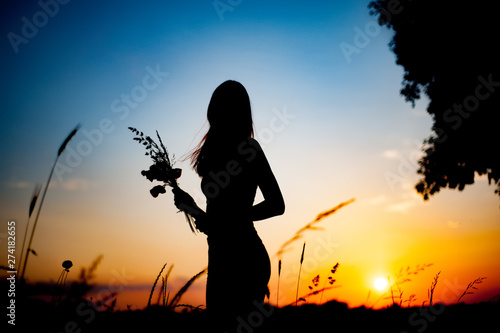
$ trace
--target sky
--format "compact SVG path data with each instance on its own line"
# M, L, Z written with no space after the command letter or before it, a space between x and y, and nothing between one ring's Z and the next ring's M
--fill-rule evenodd
M67 280L77 279L80 268L89 266L100 254L104 257L96 273L96 292L118 290L118 307L144 308L152 284L163 264L174 265L169 288L174 291L207 265L206 236L193 234L174 206L171 192L155 199L148 194L152 184L139 174L151 164L127 127L132 126L152 136L157 129L183 172L178 184L193 196L201 207L205 205L198 177L184 159L207 131L206 111L213 89L229 78L244 84L251 99L256 139L261 143L285 197L286 214L254 224L269 252L273 269L270 283L271 303L282 305L294 302L302 243L307 241L299 294L308 294L312 278L320 274L320 284L326 280L332 266L339 262L334 289L324 292L322 300L336 299L352 306L388 306L388 289L376 291L372 282L379 276L396 282L400 271L416 273L402 285L405 301L414 293L418 305L427 300L427 291L437 273L441 271L435 299L447 304L456 302L468 283L479 277L487 277L475 293L464 298L466 302L484 301L500 293L499 201L487 179L476 177L476 183L462 191L445 189L424 203L413 187L420 180L416 172L423 140L431 134L432 119L427 113L425 96L414 108L399 95L403 73L388 46L392 33L385 28L379 28L374 17L369 16L368 1L105 1L40 1L3 2L1 13L1 90L0 239L3 253L7 253L7 221L16 221L16 259L27 227L30 198L37 183L45 185L60 145L76 125L82 126L59 158L37 225L32 247L39 255L31 256L25 277L31 282L57 280L65 259L74 263ZM321 222L322 230L309 231L283 255L279 296L276 252L295 232L322 212L352 198L356 200ZM185 296L184 302L195 305L204 304L205 274ZM307 299L318 303L319 295Z

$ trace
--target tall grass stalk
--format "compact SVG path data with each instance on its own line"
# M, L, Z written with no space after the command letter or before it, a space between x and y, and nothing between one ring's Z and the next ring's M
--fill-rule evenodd
M327 281L332 285L336 281L333 277L337 270L339 266L339 265L338 261L332 268L331 271L330 269L331 275L326 279L325 279L323 287L321 291L320 304L322 304L323 294L324 294L324 290L326 290L325 286Z
M276 254L277 258L282 258L282 254L288 250L291 244L303 237L303 233L309 230L323 230L323 228L316 226L320 221L333 214L343 207L351 203L356 199L352 198L350 200L343 202L332 208L317 215L315 219L307 224L296 232L291 238L281 245Z
M167 281L165 278L164 283L164 287L162 295L162 306L166 306L168 300L167 295Z
M390 276L388 276L388 282L389 282L391 297L386 297L383 299L392 299L393 305L397 305L396 298L399 298L399 306L401 306L403 302L402 296L403 294L403 290L401 286L406 283L412 281L412 277L422 271L423 271L429 267L434 266L431 262L430 264L417 264L414 270L408 265L405 270L402 266L399 271L395 276L394 282L392 284L391 281ZM394 286L396 286L399 293L399 297L394 295ZM413 297L412 300L416 300Z
M168 307L171 308L175 307L179 304L178 303L183 295L188 289L202 274L206 272L207 268L204 268L204 269L192 277L177 293L168 304Z
M469 283L462 295L459 297L456 304L458 304L462 298L466 295L471 294L475 293L473 292L468 290L471 289L475 290L479 289L477 288L473 285L480 284L481 284L486 277L480 277Z
M162 303L163 306L166 306L168 299L166 299L167 295L168 281L168 279L172 270L174 266L175 265L171 265L164 278L162 276L162 286L161 291L158 297L157 301L157 305L161 304L160 303L160 299L163 298Z
M304 242L301 256L300 263L298 278L297 286L296 297L295 306L297 306L298 299L298 295L300 282L301 271L303 262L305 249L306 243L307 242Z
M307 301L309 297L318 295L318 294L323 292L326 291L338 288L340 288L340 286L330 286L317 290L311 291L308 293L299 297L298 296L298 300L303 301ZM293 302L289 304L284 307L290 306L294 304L294 302Z
M30 252L33 252L31 246L40 214L46 194L56 165L59 158L69 142L77 132L81 125L77 125L73 130L66 138L62 144L59 149L55 160L51 170L43 193L40 202L35 220L28 245L21 275L19 280L24 281L24 276L26 272L26 268Z
M173 264L169 269L164 279L162 276L161 276L164 270L167 264L165 263L159 273L155 280L150 293L147 308L151 307L151 300L157 283L160 278L162 278L162 286L157 304L159 303L159 299L162 298L163 302L163 306L167 308L168 310L173 309L179 306L187 306L178 304L180 300L183 295L190 287L202 274L206 272L207 268L205 268L194 276L177 292L173 298L169 302L169 292L167 293L167 284L168 278L172 270Z
M21 275L22 261L23 263L24 253L24 249L27 235L29 231L30 219L36 205L37 200L39 196L41 189L41 185L37 184L32 195L32 196L29 209L29 213L25 231L21 248L21 256L19 262L18 270Z
M150 293L147 305L147 308L151 307L150 306L152 297L157 283L159 279L160 278L163 271L167 264L168 263L165 263L159 273L155 280Z
M391 297L393 304L394 306L395 304L395 302L393 290L393 284L390 284L390 276L388 276L388 280L390 287Z
M434 279L429 290L428 289L429 302L429 306L432 307L433 303L433 297L434 291L437 285L438 279L441 272L442 271L438 272L434 278Z
M279 307L279 291L280 285L281 269L282 261L283 260L279 259L278 266L278 278L277 295L277 307Z

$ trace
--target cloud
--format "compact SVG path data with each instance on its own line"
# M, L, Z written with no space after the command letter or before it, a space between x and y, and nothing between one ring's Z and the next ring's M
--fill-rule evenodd
M401 201L401 202L389 205L387 208L388 211L393 212L408 213L409 210L414 206L415 206L416 202L415 200L407 200L405 201Z
M95 183L83 178L72 178L74 179L69 179L62 182L58 182L54 180L52 180L49 186L50 189L62 189L68 191L84 191L90 189L91 187L95 187ZM26 181L19 181L17 182L11 182L7 185L11 188L16 189L22 189L31 188L35 185Z
M400 154L398 150L394 149L388 149L383 152L383 156L389 159L396 159Z
M387 201L388 198L384 195L378 195L378 196L371 198L367 199L365 202L370 205L379 205Z
M92 186L91 182L85 179L81 178L74 178L62 182L58 184L63 189L69 191L83 191L87 190Z
M461 223L459 222L454 221L450 220L449 219L446 223L448 227L454 229L459 228Z
M31 183L23 181L18 181L20 182L13 182L9 183L9 187L11 188L18 189L23 189L31 187L32 185Z

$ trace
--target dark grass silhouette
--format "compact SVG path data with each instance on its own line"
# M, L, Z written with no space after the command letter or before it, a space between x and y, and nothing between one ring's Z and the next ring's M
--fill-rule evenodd
M330 301L320 305L312 304L294 305L278 308L263 307L268 312L256 311L250 320L241 321L235 332L242 332L368 332L486 332L498 326L497 319L500 308L498 301L473 304L460 304L443 306L402 308L398 306L394 306L379 310L361 307L351 309L344 303ZM145 310L107 311L103 308L97 310L96 304L86 300L68 302L56 309L49 303L35 299L28 299L18 304L17 329L28 332L71 332L75 330L81 333L90 332L198 332L216 332L209 329L209 318L206 310L200 309L178 312L169 310L161 306L152 306Z
M67 145L71 139L75 136L81 126L78 124L70 133L63 142L59 148L48 178L45 188L43 192L35 219L31 232L25 255L20 258L24 261L19 263L22 264L22 269L20 272L20 281L23 282L27 267L30 252L36 255L36 253L31 247L40 215L43 205L51 180L53 174L59 158L66 148ZM28 222L27 221L26 233L28 232L29 220L33 211L34 210L39 193L38 186L35 190L30 206ZM23 248L24 246L24 240L23 242Z

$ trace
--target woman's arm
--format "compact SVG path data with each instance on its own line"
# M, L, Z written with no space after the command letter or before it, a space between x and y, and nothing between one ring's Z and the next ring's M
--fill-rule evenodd
M268 162L262 150L259 148L254 162L254 166L257 172L258 184L265 200L252 207L251 214L252 221L257 221L284 214L285 208L285 203L280 188Z
M198 207L194 200L189 194L178 187L172 189L174 196L174 203L177 208L182 211L185 211L195 218L197 218L206 213L202 209Z
M179 210L184 211L191 215L195 220L195 225L198 230L206 234L208 230L208 226L206 218L206 213L202 209L198 207L194 200L188 193L177 187L172 189L172 191L174 194L174 201L175 205Z

